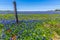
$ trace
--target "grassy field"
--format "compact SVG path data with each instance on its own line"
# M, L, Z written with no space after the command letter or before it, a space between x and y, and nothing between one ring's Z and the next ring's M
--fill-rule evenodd
M15 20L15 17L14 14L0 14L0 39L3 39L3 40L58 40L58 38L56 38L58 36L60 38L59 36L60 36L60 14L18 14L19 23L17 24L16 23L12 23L12 20ZM8 21L6 21L7 22L7 24L5 23L5 20L8 20ZM9 22L9 21L11 21ZM55 39L56 38L56 39Z

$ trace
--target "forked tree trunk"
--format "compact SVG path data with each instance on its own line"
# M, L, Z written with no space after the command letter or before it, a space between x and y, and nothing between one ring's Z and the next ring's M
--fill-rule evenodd
M16 23L18 24L18 17L17 13L16 2L14 0L13 4L14 6L14 11L16 19Z

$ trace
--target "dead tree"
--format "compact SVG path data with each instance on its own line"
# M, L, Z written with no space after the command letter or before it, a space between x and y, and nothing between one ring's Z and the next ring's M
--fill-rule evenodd
M18 19L17 10L16 5L16 1L13 1L14 9L14 11L16 19L16 23L18 24Z

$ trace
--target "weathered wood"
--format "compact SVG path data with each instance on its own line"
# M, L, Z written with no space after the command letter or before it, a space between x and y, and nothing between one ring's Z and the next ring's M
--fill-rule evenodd
M18 23L18 17L17 12L16 3L17 2L13 1L14 9L14 11L16 19L16 23Z

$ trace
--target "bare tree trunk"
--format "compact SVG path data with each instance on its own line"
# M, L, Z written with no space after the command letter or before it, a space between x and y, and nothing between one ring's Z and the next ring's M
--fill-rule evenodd
M13 2L14 6L14 11L16 19L16 23L18 24L18 18L17 13L16 2L15 1Z

